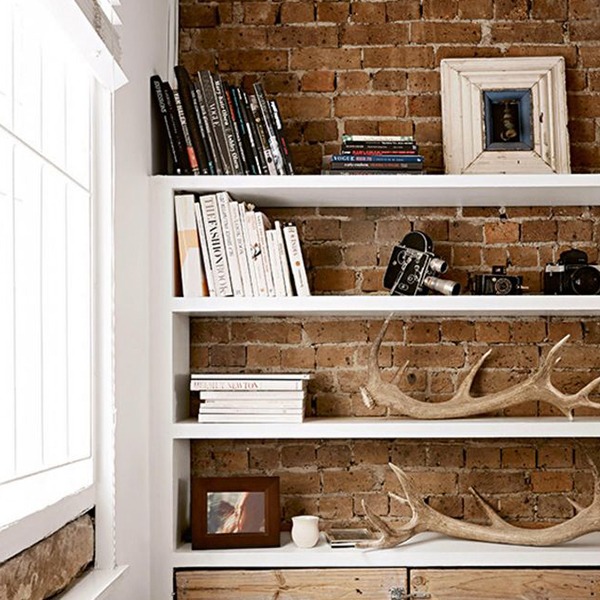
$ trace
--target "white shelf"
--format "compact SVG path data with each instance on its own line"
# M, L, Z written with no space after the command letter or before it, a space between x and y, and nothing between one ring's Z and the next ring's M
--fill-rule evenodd
M191 419L173 425L172 434L174 439L358 439L375 438L379 439L396 438L406 439L505 438L600 438L600 417L576 417L571 422L565 417L501 417L495 418L428 420L395 419L371 417L359 418L355 417L307 418L303 423L269 423L247 423L201 424Z
M194 316L218 317L251 316L265 317L276 316L379 316L393 314L400 316L471 317L480 316L566 316L577 317L600 315L600 296L549 296L539 295L503 297L495 296L429 296L425 297L387 296L324 296L269 298L232 298L172 298L172 313Z
M170 193L175 190L205 193L226 190L237 198L255 202L260 206L318 206L322 207L345 206L436 206L513 206L600 205L600 175L570 175L548 174L544 175L424 175L414 176L400 175L338 176L306 175L284 176L157 176L153 178L159 193Z
M437 534L424 533L393 549L368 551L351 548L331 549L322 537L318 545L310 549L298 549L290 540L288 534L282 534L282 547L270 548L192 551L190 545L181 546L173 555L173 566L178 568L283 568L338 567L544 567L600 566L600 533L593 533L559 546L543 548L494 544L451 539Z

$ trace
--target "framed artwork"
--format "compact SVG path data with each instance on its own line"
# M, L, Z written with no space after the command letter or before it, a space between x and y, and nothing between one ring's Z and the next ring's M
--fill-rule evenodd
M441 61L442 112L445 171L452 174L473 173L570 173L570 166L564 58L560 57L521 57L513 58L447 59Z
M211 478L192 478L191 498L192 549L264 547L280 545L279 477L211 477Z

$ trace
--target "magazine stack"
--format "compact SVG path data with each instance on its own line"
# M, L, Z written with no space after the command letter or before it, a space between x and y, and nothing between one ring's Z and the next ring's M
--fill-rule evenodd
M310 296L310 291L297 228L293 223L271 222L263 212L255 210L253 205L233 200L226 191L206 195L183 194L175 196L175 215L183 297L217 296L257 297Z
M192 392L199 392L200 404L198 419L199 423L299 423L303 422L306 407L307 385L310 375L304 374L255 374L251 375L233 374L192 374L190 388Z
M422 174L424 169L424 157L419 152L413 136L342 135L341 153L324 157L322 173L333 174Z
M176 66L177 89L173 89L168 81L162 81L158 74L151 77L151 88L171 162L169 173L188 175L249 175L253 174L282 175L293 174L293 167L277 102L267 97L261 82L254 82L251 95L241 87L231 85L219 75L206 70L199 72L193 79L183 66Z

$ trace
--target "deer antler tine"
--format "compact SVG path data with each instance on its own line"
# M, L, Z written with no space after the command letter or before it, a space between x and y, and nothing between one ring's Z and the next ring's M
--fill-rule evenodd
M393 492L390 492L389 495L391 497L397 501L402 504L405 504L410 506L410 503L408 499Z
M400 379L404 373L409 364L410 361L406 360L403 364L399 366L394 375L392 378L391 383L395 385L397 385Z
M363 401L363 402L367 408L374 408L375 404L375 402L372 396L369 392L367 388L361 386L360 389L361 397Z
M480 358L473 366L467 374L459 386L458 385L457 395L462 394L468 394L470 390L477 373L485 361L489 356L493 350L490 349L481 356Z
M372 522L375 527L381 531L384 536L389 537L393 537L395 533L391 526L385 522L382 518L375 514L368 506L363 498L362 503L363 509L368 519Z
M567 334L557 343L550 349L548 353L539 370L538 375L540 377L544 376L549 380L552 368L560 362L561 358L556 356L558 352L561 348L568 340L570 338L570 334Z
M583 507L579 504L573 500L567 497L566 499L569 504L573 507L576 512L577 513L578 513L584 510L584 507Z
M586 385L575 395L581 397L587 397L587 395L600 385L600 376ZM599 402L592 402L592 404L597 405Z
M469 487L469 491L474 497L482 509L485 513L492 525L500 526L504 527L507 523L493 508L473 487Z

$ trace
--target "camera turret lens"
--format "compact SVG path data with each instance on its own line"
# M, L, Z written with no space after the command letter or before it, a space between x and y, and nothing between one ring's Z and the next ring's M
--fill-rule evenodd
M574 294L583 295L595 295L600 294L600 271L593 266L585 266L573 271L571 278L571 286Z

